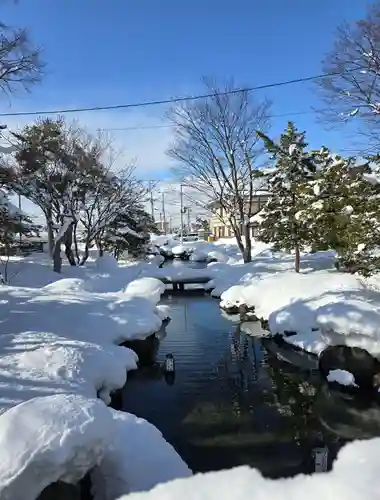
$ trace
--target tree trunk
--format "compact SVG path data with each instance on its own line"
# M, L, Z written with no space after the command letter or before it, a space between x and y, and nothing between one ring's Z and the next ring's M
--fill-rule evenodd
M299 245L296 245L295 250L295 269L296 273L299 273L300 271L300 250Z
M64 238L65 244L65 253L68 260L68 261L72 267L76 266L76 263L74 255L72 248L73 234L73 227L74 223L69 226L69 227L65 234L65 240Z
M73 230L73 235L74 247L75 253L76 261L80 266L81 259L79 253L78 243L77 238L77 228L78 224L77 221L74 225Z
M71 233L73 224L69 224L65 232L58 237L56 239L53 250L53 270L58 273L62 272L61 271L62 266L61 251L61 242L66 241L67 235L67 233ZM74 258L74 262L75 264L75 260Z
M104 255L104 251L103 246L101 240L96 240L96 244L98 249L98 256L101 257Z
M245 264L251 262L252 258L251 250L252 248L251 237L250 232L250 228L248 224L244 224L244 229L245 246L243 254L243 259Z
M53 250L53 256L52 254L53 260L53 271L59 273L61 273L62 262L61 255L61 243L62 239L60 239L55 242Z
M79 263L80 266L83 266L87 260L89 256L89 242L90 241L86 240L84 252L81 259Z
M52 214L50 211L45 214L47 228L48 242L48 248L49 254L52 258L53 257L54 243L54 232L53 225Z

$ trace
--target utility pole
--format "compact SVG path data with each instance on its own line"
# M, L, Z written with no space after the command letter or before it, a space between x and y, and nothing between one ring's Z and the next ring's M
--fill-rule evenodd
M190 212L191 214L191 208L189 207L187 207L187 221L188 231L190 234L191 230L191 217Z
M163 191L162 196L162 206L163 224L163 230L165 235L167 234L166 227L166 221L165 204L165 195Z
M153 190L153 181L151 180L149 180L149 186L150 196L151 214L153 221L155 221L154 207Z
M22 243L22 211L21 200L21 196L22 195L18 194L18 204L20 220L20 227L19 238L20 246Z
M183 243L183 227L184 223L183 218L184 213L183 200L183 186L181 182L180 187L180 241L182 245Z

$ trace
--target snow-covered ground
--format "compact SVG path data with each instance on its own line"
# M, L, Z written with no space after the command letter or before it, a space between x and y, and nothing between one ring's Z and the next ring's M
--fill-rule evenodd
M59 479L69 482L76 482L93 466L100 464L97 477L105 492L110 488L110 473L100 481L101 472L110 461L118 462L119 471L136 470L134 457L148 457L145 472L131 481L131 476L126 476L123 483L119 485L118 496L177 477L186 477L191 473L180 457L165 441L159 431L146 422L127 414L119 414L105 406L110 403L110 393L125 384L127 372L137 367L137 356L133 351L118 345L125 341L145 338L158 330L169 311L156 305L165 288L161 281L150 277L142 277L144 269L157 269L158 261L118 264L111 256L105 256L81 268L64 267L61 276L51 272L49 260L42 253L24 258L12 258L7 267L9 284L0 287L0 319L2 326L0 340L0 498L6 500L33 499L50 483ZM107 500L115 497L99 494L97 498Z
M214 275L214 295L221 295L221 307L229 307L243 303L255 308L256 316L269 320L269 328L272 333L297 332L297 335L286 337L286 341L317 355L328 345L342 344L364 348L374 355L380 355L380 279L376 276L366 280L358 276L339 272L333 267L334 255L328 252L303 255L301 273L296 274L293 269L293 260L292 256L272 252L268 249L256 256L250 264L222 267Z
M58 280L43 256L12 258L8 266L9 284L0 288L0 320L2 324L0 339L0 498L7 500L33 498L49 483L57 480L76 481L91 467L94 471L92 475L97 500L113 500L129 492L128 499L168 499L183 496L205 500L213 498L300 498L313 491L327 499L345 496L348 500L380 498L379 464L379 439L353 443L343 449L331 473L276 481L265 480L258 472L247 467L188 478L192 473L154 426L136 417L107 408L111 392L125 384L127 372L136 368L136 354L118 345L124 341L144 338L157 330L168 313L167 308L156 306L165 287L157 277L210 277L214 297L221 297L221 306L245 304L255 308L256 316L267 319L271 333L297 332L285 340L317 355L329 344L343 344L362 347L380 357L380 277L367 279L335 271L334 256L330 251L302 255L301 274L295 274L293 256L273 251L262 243L254 243L252 263L244 264L232 239L214 243L192 242L184 244L194 260L214 261L204 269L193 269L175 266L170 270L157 268L163 258L157 257L145 262L117 263L109 256L90 262L83 268L63 267L62 279ZM258 337L267 334L257 323L245 322L241 328L247 333ZM332 379L348 384L350 373L331 373ZM161 486L154 485L185 477Z

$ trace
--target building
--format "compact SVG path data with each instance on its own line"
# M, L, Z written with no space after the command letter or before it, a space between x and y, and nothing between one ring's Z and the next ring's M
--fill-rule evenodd
M155 223L158 231L159 231L164 234L168 234L170 231L170 226L169 221L164 220L166 221L160 220L162 221L156 221Z
M210 232L216 239L223 238L233 237L234 233L232 228L228 221L228 218L224 212L224 210L219 201L215 201L209 205L210 209L214 212L210 219ZM269 192L261 191L254 195L252 200L251 213L252 213L250 225L250 232L252 237L256 236L257 229L259 222L259 218L254 216L259 213L267 202L269 197ZM218 216L214 213L217 212Z

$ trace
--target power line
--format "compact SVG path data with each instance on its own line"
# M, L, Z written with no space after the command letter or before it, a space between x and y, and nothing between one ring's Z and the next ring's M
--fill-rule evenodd
M151 129L170 128L174 126L171 124L156 124L158 125L134 126L123 127L113 128L99 128L96 130L105 132L108 131L112 132L123 131L130 131ZM324 108L320 109L299 111L285 113L265 115L264 114L263 118L278 118L290 116L296 116L310 114L314 114L320 112L324 112L330 110L330 108Z
M314 80L336 76L342 74L338 72L329 73L321 74L300 78L277 82L256 86L237 89L233 89L228 91L204 94L159 100L134 103L121 104L105 106L100 106L76 108L67 108L55 110L20 112L0 113L0 117L25 116L63 114L110 110L136 108L168 104L172 104L181 102L198 100L218 96L237 94L243 92L249 92L299 83L303 83Z

